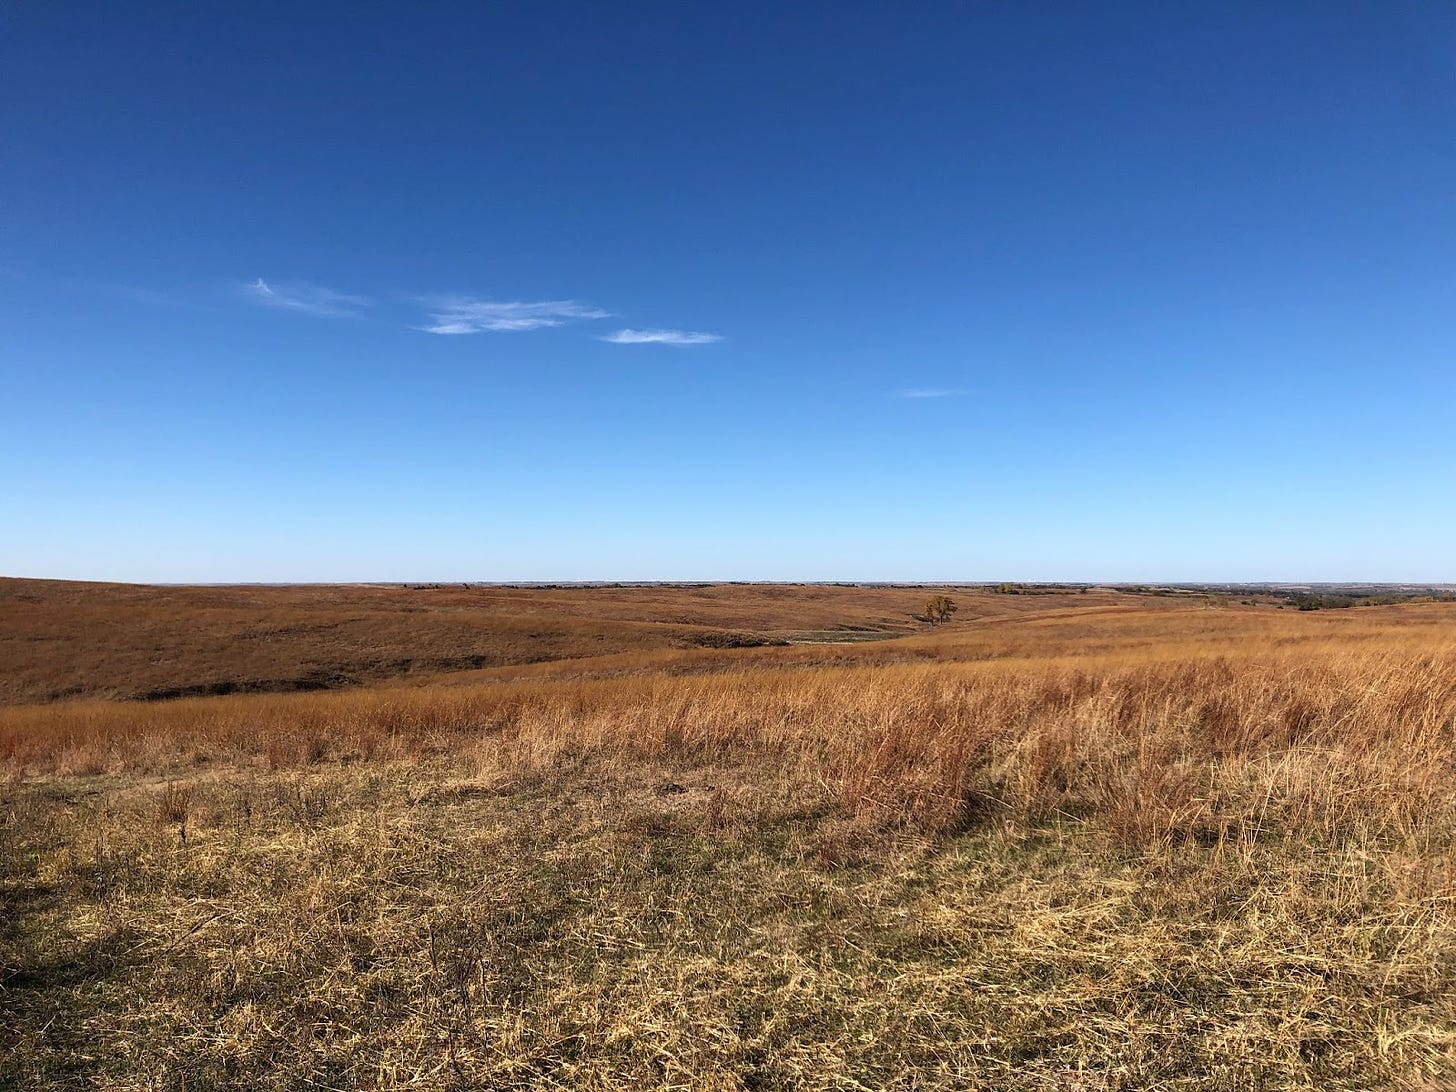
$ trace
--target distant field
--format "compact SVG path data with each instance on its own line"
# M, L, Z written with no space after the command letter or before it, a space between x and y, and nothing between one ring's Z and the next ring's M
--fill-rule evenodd
M331 689L411 676L624 653L786 641L835 641L904 635L925 628L915 618L929 592L917 589L754 585L522 588L450 585L148 586L0 579L0 704L86 697L137 699L225 693ZM958 623L1066 605L1100 605L1133 597L1068 595L1025 597L958 592L963 602Z
M1209 1089L1456 1088L1456 603L1421 603L1305 613L1214 598L1084 593L1021 597L958 589L956 620L932 631L913 617L929 591L889 588L141 588L0 582L0 645L8 705L0 715L0 1087L218 1088ZM339 689L288 693L311 672Z

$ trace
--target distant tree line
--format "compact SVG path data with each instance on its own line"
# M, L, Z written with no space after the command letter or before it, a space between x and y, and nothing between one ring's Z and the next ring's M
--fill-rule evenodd
M1289 604L1301 611L1311 611L1329 609L1343 609L1353 607L1384 606L1416 602L1456 602L1456 593L1354 595L1331 593L1315 593L1295 592L1285 596Z
M1044 595L1065 594L1073 592L1086 593L1091 589L1087 586L1055 585L1003 582L990 586L989 590L996 594L1011 595Z

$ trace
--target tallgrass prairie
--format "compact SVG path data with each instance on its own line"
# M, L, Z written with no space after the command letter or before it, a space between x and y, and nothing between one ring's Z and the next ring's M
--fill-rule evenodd
M1426 603L1302 613L1217 599L1166 601L1101 592L1021 598L950 589L963 610L934 630L915 622L915 589L717 590L700 600L644 589L573 589L565 656L526 654L440 673L377 670L344 689L254 693L187 690L217 681L219 650L146 658L135 635L153 625L152 648L184 648L209 611L122 626L131 643L109 664L27 652L25 700L0 709L0 1085L27 1088L1099 1089L1451 1088L1456 1079L1456 604ZM264 678L289 678L286 639L248 647ZM308 654L327 667L329 626L366 608L330 601ZM211 694L172 700L95 700L127 689ZM393 659L410 660L410 621L389 632ZM417 622L422 646L445 640L433 618ZM626 648L592 638L645 626ZM77 623L69 649L101 648Z

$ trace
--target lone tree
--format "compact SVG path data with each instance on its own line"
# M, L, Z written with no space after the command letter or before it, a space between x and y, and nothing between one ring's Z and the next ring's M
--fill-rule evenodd
M954 600L944 595L936 595L927 600L923 609L923 616L933 626L949 620L958 608Z

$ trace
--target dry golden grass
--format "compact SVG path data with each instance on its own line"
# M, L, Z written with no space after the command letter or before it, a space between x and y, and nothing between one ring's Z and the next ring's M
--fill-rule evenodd
M914 589L799 586L576 587L538 588L379 585L186 587L118 585L0 578L0 705L77 698L131 698L330 689L465 669L771 640L860 638L914 633L924 594ZM1104 594L1021 598L966 592L965 618L1012 614L1053 604L1108 602L1129 597Z
M1312 614L1109 601L974 618L933 634L863 645L637 652L332 693L236 695L147 704L74 702L0 709L0 762L11 772L0 809L0 1081L18 1087L211 1088L1456 1088L1456 606L1433 604Z

